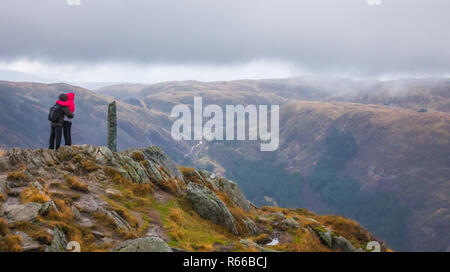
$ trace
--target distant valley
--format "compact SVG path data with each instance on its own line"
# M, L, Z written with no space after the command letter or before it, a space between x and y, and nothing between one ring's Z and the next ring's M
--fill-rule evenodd
M123 149L158 145L178 163L208 170L238 182L248 199L257 205L273 204L272 199L281 206L306 208L318 213L339 213L356 220L382 239L394 250L450 250L450 239L448 232L450 225L450 79L416 79L380 82L336 79L292 78L293 79L247 80L208 83L192 81L151 84L125 84L109 86L93 91L65 84L51 84L0 82L0 145L7 147L46 147L48 134L47 112L59 93L72 89L77 93L73 142L80 144L104 145L106 140L106 106L114 98L119 100L119 148ZM259 152L259 144L248 142L175 142L170 135L171 122L170 109L179 103L192 105L194 96L201 96L205 104L280 104L280 148L275 152Z

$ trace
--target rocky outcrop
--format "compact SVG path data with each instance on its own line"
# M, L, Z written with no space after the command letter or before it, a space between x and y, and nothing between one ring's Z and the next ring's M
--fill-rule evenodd
M65 252L67 247L68 241L64 232L57 228L54 228L52 232L53 237L51 245L47 247L46 252Z
M5 217L8 221L10 223L28 222L33 221L36 219L42 206L41 204L32 202L21 205L17 204L9 205L4 205L0 212L0 216Z
M322 242L329 247L340 251L349 252L356 252L360 251L353 246L351 242L350 242L345 238L339 235L334 234L331 230L325 227L317 227L317 226L312 228L314 232L318 235Z
M99 213L104 215L111 219L114 223L117 229L126 230L130 230L131 228L131 227L128 222L114 211L107 210L102 208L103 209L100 209Z
M337 237L333 237L333 241L332 246L333 248L341 250L345 252L353 252L358 251L347 239L341 236L335 236Z
M232 232L237 235L238 233L237 229L234 223L234 219L230 212L224 203L209 189L203 186L193 183L189 183L187 187L187 200L191 203L192 207L200 216L213 222L217 224L225 227Z
M104 250L123 252L170 252L171 248L164 241L174 241L176 251L191 251L209 249L220 251L249 250L253 251L298 250L298 245L290 245L298 235L316 235L332 251L356 251L355 246L349 241L356 241L354 237L344 237L332 231L332 226L325 227L323 218L308 212L272 207L255 207L246 198L236 183L208 172L185 167L179 167L158 148L153 146L143 149L135 149L112 153L107 147L82 145L69 147L65 146L56 151L41 149L12 149L0 155L1 162L6 169L0 171L0 251L13 250L2 248L4 241L16 241L17 247L24 251L68 252L73 249L71 245L81 242L81 251ZM261 234L278 242L261 245ZM359 247L364 246L368 241L354 243Z
M243 220L243 222L248 230L250 235L254 236L260 234L261 232L260 228L256 225L254 221L249 218L247 218Z
M182 180L183 176L178 167L159 147L155 146L150 146L148 147L142 151L146 159L157 165L159 165L163 167L166 171L170 177L178 178Z
M119 245L111 249L112 252L172 252L172 249L161 239L159 237L151 236L152 237L141 238L130 240L125 241Z
M316 233L324 244L331 248L333 243L332 235L331 234L331 230L327 229L329 228L321 227L313 227L314 232Z
M250 203L244 195L237 184L232 181L222 177L216 177L212 174L206 171L200 171L203 177L209 182L216 188L221 191L225 192L230 199L239 207L245 211L250 211L251 207Z

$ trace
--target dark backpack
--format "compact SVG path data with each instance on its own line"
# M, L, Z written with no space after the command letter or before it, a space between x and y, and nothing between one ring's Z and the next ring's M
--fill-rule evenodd
M61 109L61 106L57 104L55 104L55 105L51 107L49 111L48 120L55 123L59 121L61 116L63 113Z

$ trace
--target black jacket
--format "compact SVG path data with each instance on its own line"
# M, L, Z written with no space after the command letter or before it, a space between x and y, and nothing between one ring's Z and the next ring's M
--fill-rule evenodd
M58 121L56 122L51 122L51 125L54 126L63 126L64 121L64 117L66 116L71 119L74 117L73 112L72 114L67 106L60 106L60 109L63 113L60 117Z

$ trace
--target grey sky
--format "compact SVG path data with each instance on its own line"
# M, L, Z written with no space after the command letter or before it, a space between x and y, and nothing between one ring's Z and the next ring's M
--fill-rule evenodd
M326 74L353 74L357 76L407 75L450 75L450 0L381 0L381 6L369 6L365 0L81 0L81 6L68 6L65 0L0 0L0 64L0 70L19 66L10 64L20 60L37 63L56 70L62 65L76 65L77 70L114 63L126 63L136 68L165 66L174 67L184 66L197 67L197 74L209 67L223 67L231 71L258 61L270 66L272 62L288 66L293 76L297 73Z

